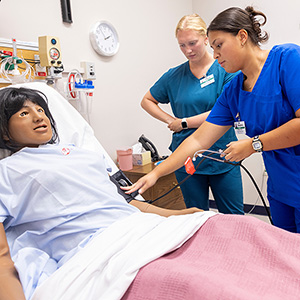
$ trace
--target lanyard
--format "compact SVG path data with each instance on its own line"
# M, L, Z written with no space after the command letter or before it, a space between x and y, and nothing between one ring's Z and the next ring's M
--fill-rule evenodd
M241 121L240 117L240 113L238 112L235 118L236 118L236 120L238 121L234 122L234 128L236 133L239 134L246 134L246 129L245 122L243 121Z

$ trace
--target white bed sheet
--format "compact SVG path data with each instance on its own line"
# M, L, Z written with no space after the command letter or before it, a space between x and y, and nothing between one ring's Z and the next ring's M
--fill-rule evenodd
M91 300L117 300L121 298L135 277L140 268L155 259L178 248L187 240L204 224L207 219L217 214L211 211L199 212L190 215L186 215L174 216L166 218L154 214L142 213L136 213L120 221L116 222L99 235L94 238L90 243L53 274L38 287L33 295L32 300L78 300L86 299Z

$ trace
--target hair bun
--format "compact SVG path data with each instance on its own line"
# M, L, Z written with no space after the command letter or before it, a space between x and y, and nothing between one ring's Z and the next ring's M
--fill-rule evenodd
M254 9L253 6L248 6L244 9L237 7L232 7L225 10L217 15L210 24L207 30L208 34L211 31L221 31L228 32L236 36L241 29L246 30L250 39L253 44L258 45L267 41L268 39L268 33L262 31L261 27L266 23L267 19L265 15L261 12Z

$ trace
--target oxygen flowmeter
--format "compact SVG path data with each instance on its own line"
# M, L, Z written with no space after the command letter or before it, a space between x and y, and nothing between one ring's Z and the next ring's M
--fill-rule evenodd
M39 42L39 50L40 62L41 66L48 67L61 67L62 63L62 59L61 55L60 44L59 40L57 37L47 36L42 36L38 38Z

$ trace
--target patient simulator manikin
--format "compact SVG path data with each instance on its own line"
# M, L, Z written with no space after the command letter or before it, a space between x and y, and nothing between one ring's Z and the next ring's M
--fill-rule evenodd
M73 256L77 252L108 227L115 222L140 211L152 212L166 216L174 214L189 214L200 210L194 208L177 211L161 209L137 200L132 200L129 205L122 196L118 194L115 186L109 179L104 157L95 152L78 148L72 145L64 145L56 144L57 138L57 133L54 120L49 110L44 93L24 88L7 88L0 90L1 134L0 147L12 151L12 155L0 161L0 271L0 299L30 299L36 287ZM19 279L20 278L24 290L25 298ZM14 263L19 273L14 269ZM22 274L20 270L27 270Z

